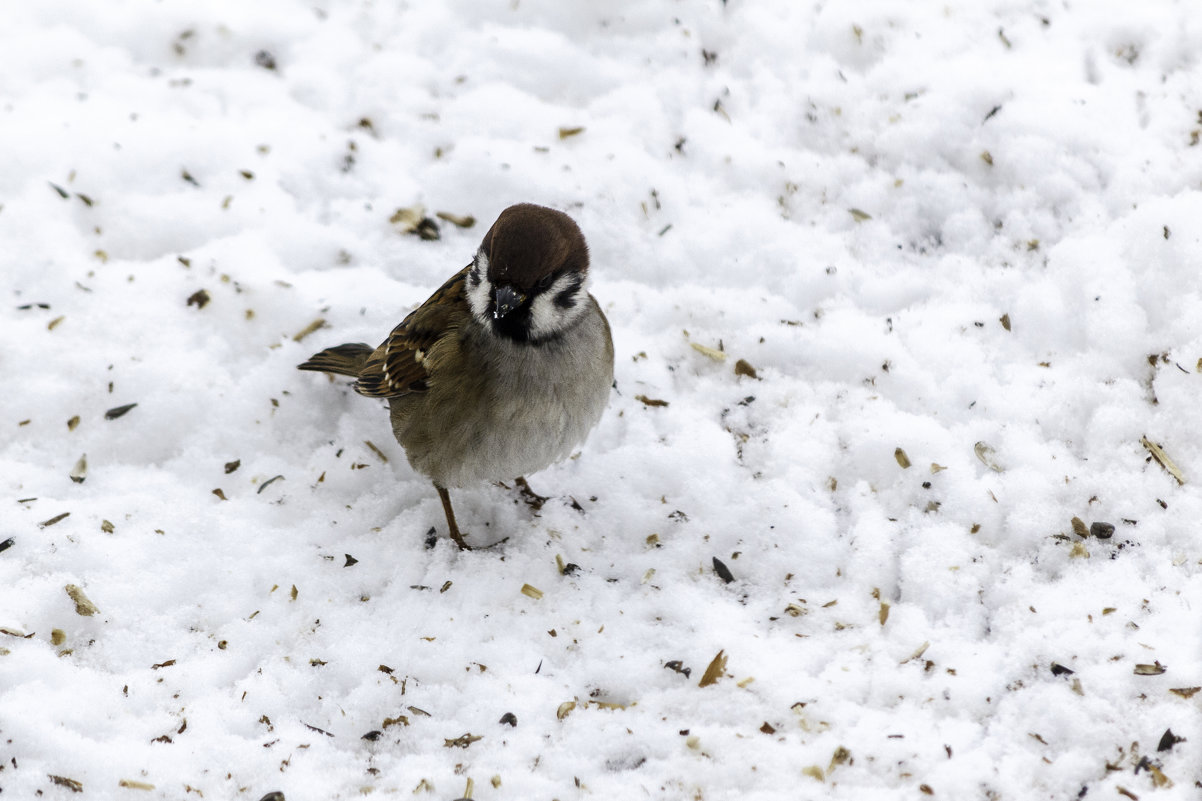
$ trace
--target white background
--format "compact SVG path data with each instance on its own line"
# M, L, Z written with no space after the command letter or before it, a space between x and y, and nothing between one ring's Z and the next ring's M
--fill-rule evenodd
M56 2L10 5L0 37L0 479L0 611L0 785L6 798L255 798L279 789L291 800L373 796L444 799L875 799L1198 798L1202 726L1202 686L1202 374L1202 144L1202 17L1191 2L564 2ZM537 517L499 485L455 492L460 525L489 550L460 554L447 539L439 500L391 438L384 406L294 366L322 346L380 339L464 263L497 213L520 200L563 208L591 243L593 288L614 327L617 385L604 419L575 458L530 478L551 500ZM430 242L400 232L389 217L415 204L477 219ZM1071 518L1114 525L1110 540L1074 534ZM1186 484L1149 458L1142 436L1162 445ZM65 586L78 585L99 611L80 616ZM727 661L715 684L698 685L720 650ZM1167 728L1187 741L1157 751ZM86 481L68 476L86 452Z

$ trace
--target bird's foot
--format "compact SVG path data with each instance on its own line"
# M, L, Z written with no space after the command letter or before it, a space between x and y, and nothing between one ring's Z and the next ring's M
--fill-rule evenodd
M461 533L457 536L452 535L452 538L460 551L472 551L477 552L495 550L508 541L509 537L505 537L489 544L475 546L467 544Z
M509 540L509 536L487 545L474 546L467 543L464 533L456 529L448 532L451 539L460 551L485 551L497 548ZM426 534L425 547L431 550L437 547L439 537L435 527L431 527Z

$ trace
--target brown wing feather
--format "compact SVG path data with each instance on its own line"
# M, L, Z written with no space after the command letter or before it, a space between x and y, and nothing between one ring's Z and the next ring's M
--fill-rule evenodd
M360 394L371 397L391 398L426 390L429 377L424 357L434 343L457 328L464 316L470 314L465 293L465 282L470 266L460 271L445 283L424 303L408 315L367 359L360 373L354 389Z

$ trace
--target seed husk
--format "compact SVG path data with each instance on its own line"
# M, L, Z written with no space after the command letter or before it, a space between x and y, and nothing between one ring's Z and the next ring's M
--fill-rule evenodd
M1177 482L1180 486L1185 483L1183 475L1181 471L1164 450L1162 446L1152 442L1145 436L1141 436L1141 443L1146 450L1148 450L1154 460L1158 462Z
M78 793L83 791L83 786L81 782L70 778L49 774L48 777L54 785L66 787L74 793Z
M644 405L654 407L665 407L669 405L669 402L664 400L650 398L645 395L640 394L635 396L635 399L643 403Z
M736 375L740 375L747 376L753 379L758 379L757 369L744 359L738 359L734 367L734 371Z
M317 318L296 334L292 338L294 342L301 342L304 338L325 326L326 322L323 318Z
M147 791L151 791L155 789L155 785L148 783L125 779L121 779L118 783L121 787L132 789Z
M104 413L104 420L114 420L123 416L139 404L136 403L128 404L112 408L108 410Z
M689 343L693 349L713 360L721 362L725 360L727 355L724 351L694 342Z
M990 469L996 472L1004 472L993 457L995 452L991 446L982 441L978 441L974 446L974 452L979 460Z
M87 473L87 463L86 454L83 454L76 463L69 474L70 479L76 483L84 483Z
M97 614L99 610L94 603L90 600L79 586L72 584L65 585L65 591L74 603L76 613L82 616L91 616Z
M474 226L476 222L476 217L469 215L458 215L450 212L440 211L436 211L435 216L460 228L470 228Z
M458 737L450 739L444 738L444 747L452 747L467 748L473 743L483 738L483 736L477 735L473 735L469 732Z
M700 688L715 684L724 675L728 657L725 655L724 650L720 650L711 661L707 667L699 683Z

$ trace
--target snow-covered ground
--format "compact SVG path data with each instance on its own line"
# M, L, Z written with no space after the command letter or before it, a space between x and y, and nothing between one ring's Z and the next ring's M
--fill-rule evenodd
M58 0L8 5L0 32L0 505L0 756L3 798L286 798L579 799L1196 799L1202 778L1202 199L1202 16L1189 0L973 3L509 0L412 3L266 0L214 3ZM468 258L498 211L521 200L564 208L582 225L593 254L593 288L615 329L617 387L603 421L575 458L530 478L551 500L537 516L500 485L455 492L460 525L489 550L461 553L448 541L439 500L392 440L384 407L294 365L323 346L376 341ZM414 206L476 218L470 229L440 219L436 242L403 233L393 213Z

